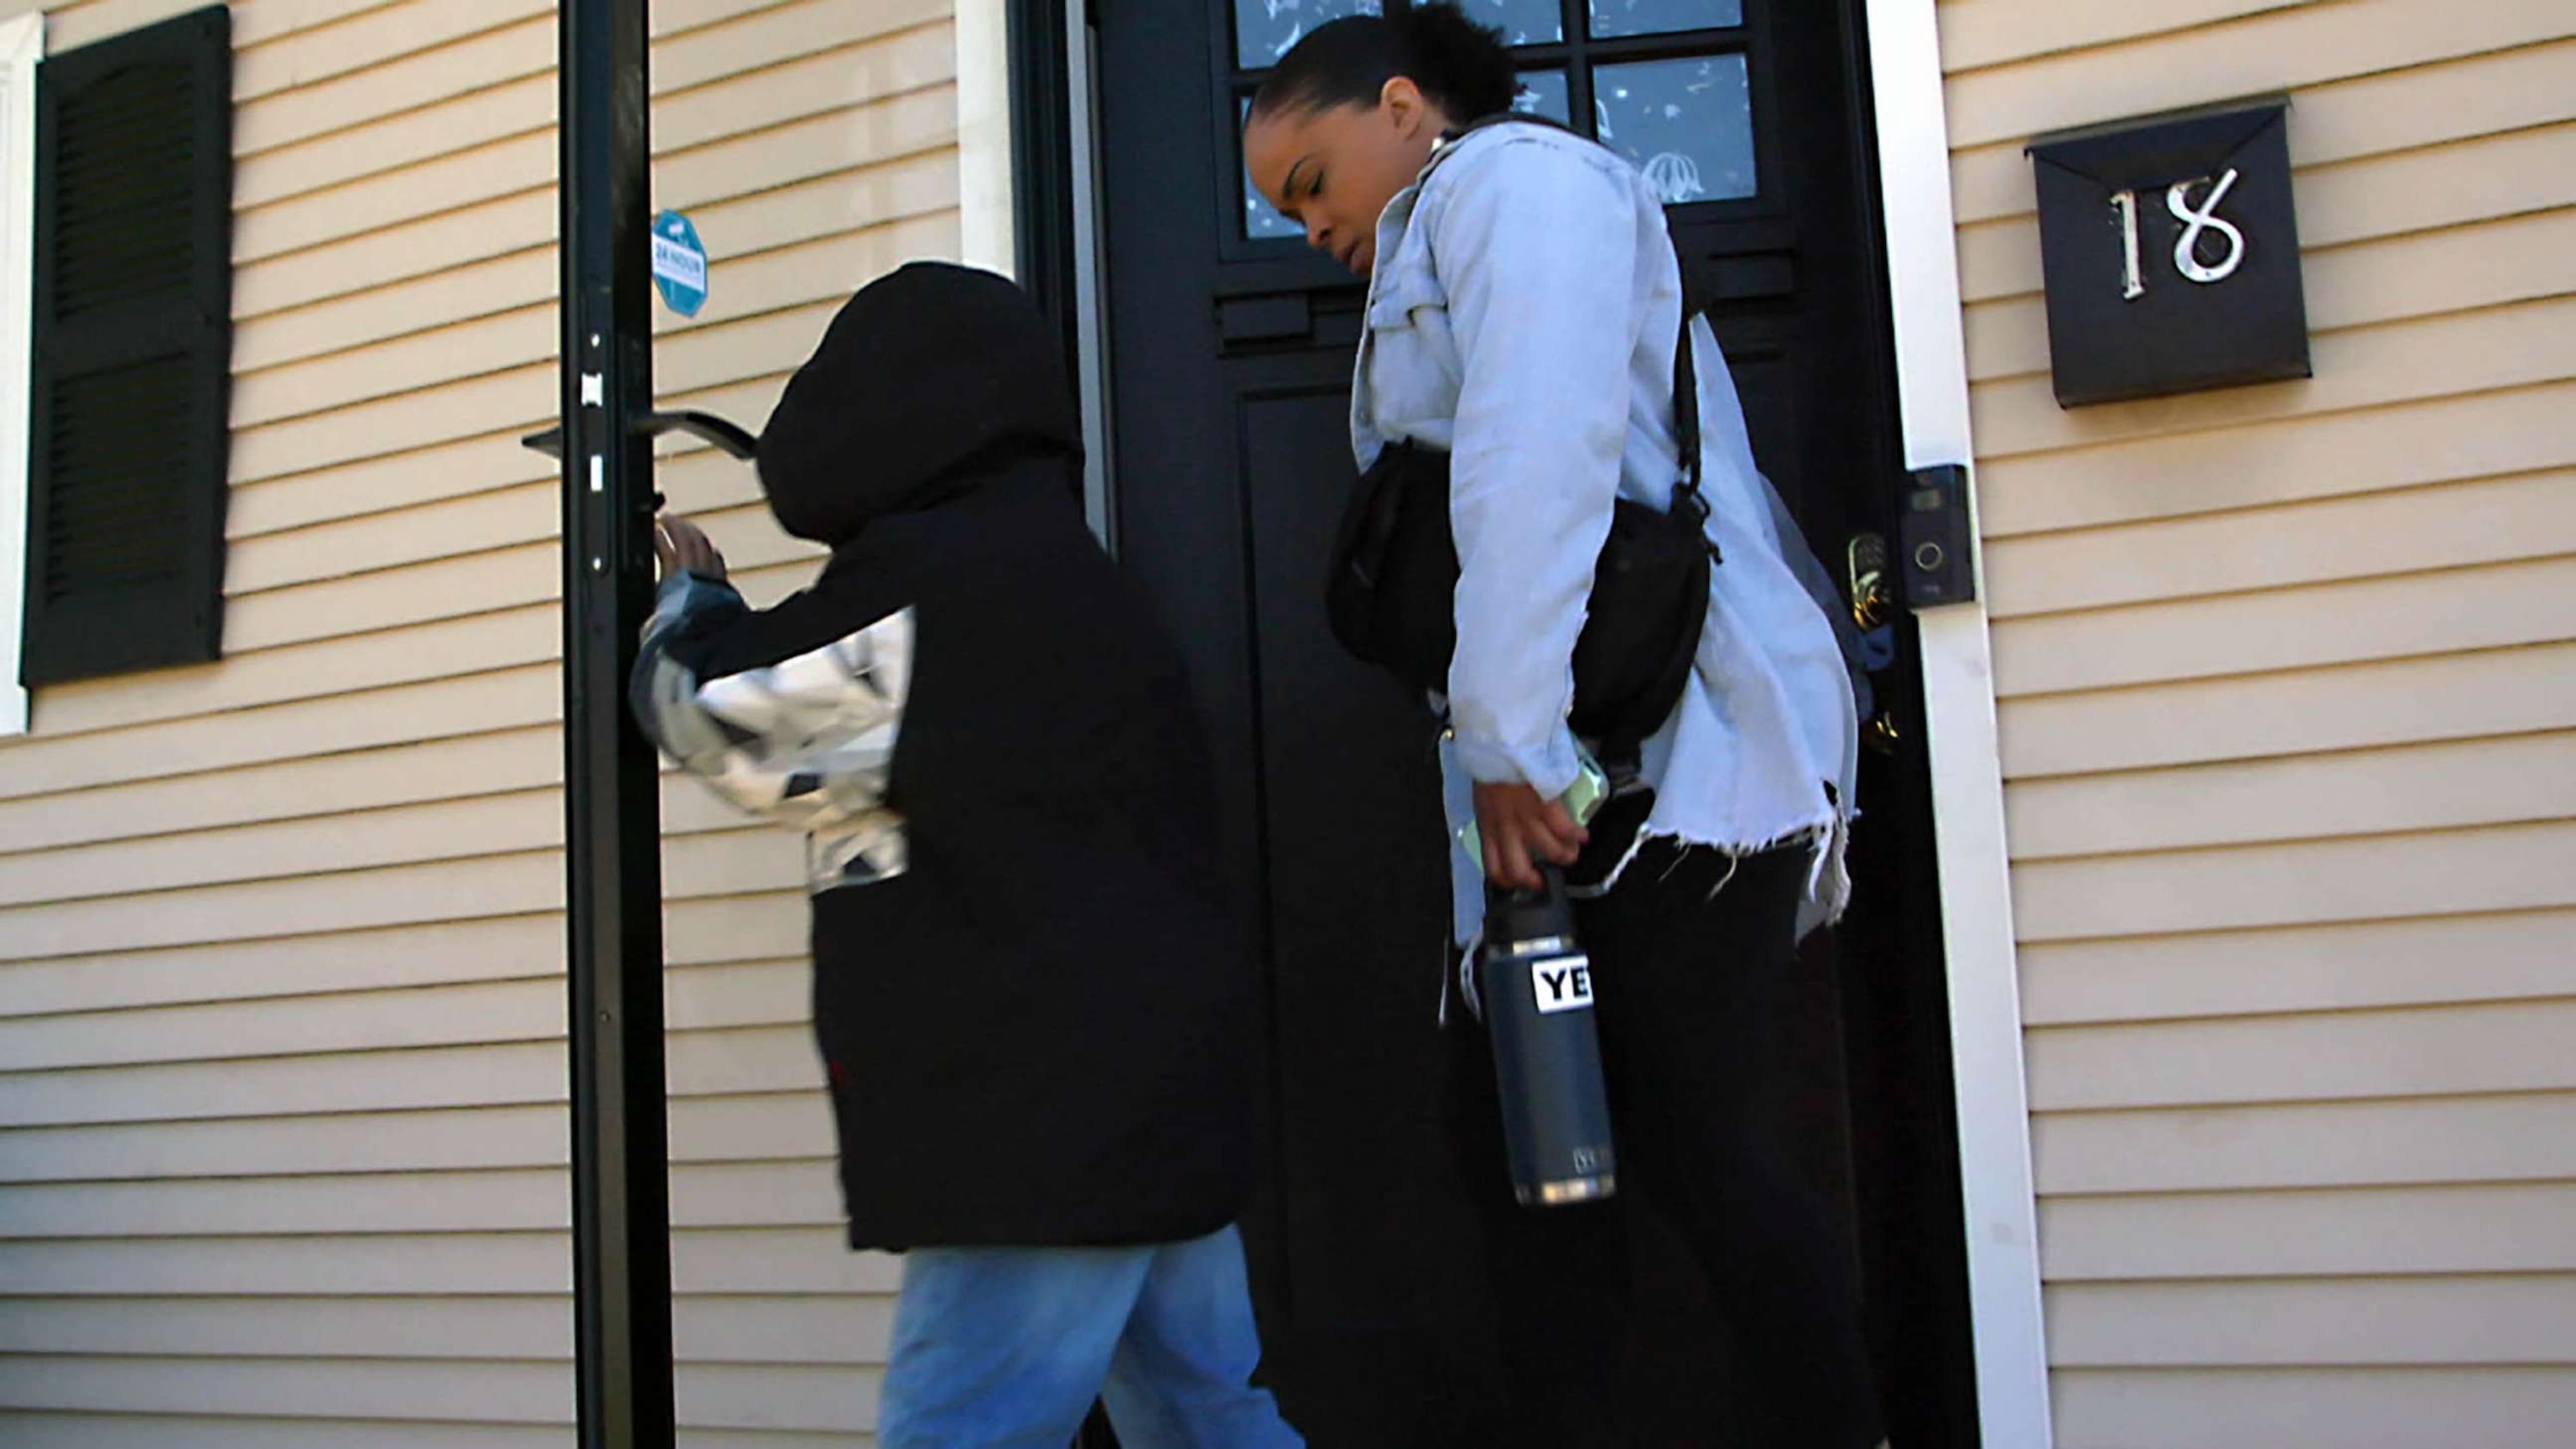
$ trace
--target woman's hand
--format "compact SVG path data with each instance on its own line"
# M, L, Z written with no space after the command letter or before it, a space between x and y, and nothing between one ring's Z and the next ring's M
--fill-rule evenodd
M692 572L717 580L725 580L728 572L722 554L700 528L682 518L668 516L657 520L654 543L662 574L665 579L680 571Z
M1474 803L1484 854L1484 870L1489 881L1508 890L1534 891L1544 887L1539 863L1572 866L1589 837L1560 801L1544 799L1530 785L1516 784L1478 784L1474 791Z

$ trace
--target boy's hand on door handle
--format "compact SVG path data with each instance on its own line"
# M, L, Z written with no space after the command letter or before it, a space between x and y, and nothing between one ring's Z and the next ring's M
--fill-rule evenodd
M683 570L718 580L727 579L726 565L722 555L702 529L682 518L667 516L656 522L654 546L665 579Z

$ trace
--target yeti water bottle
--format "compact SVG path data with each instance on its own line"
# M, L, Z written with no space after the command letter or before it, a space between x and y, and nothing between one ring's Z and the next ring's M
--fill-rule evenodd
M1577 943L1561 874L1549 868L1544 891L1520 893L1489 892L1487 933L1482 957L1480 995L1495 1060L1509 1167L1517 1197L1526 1206L1553 1206L1606 1199L1615 1191L1615 1160L1593 1003L1590 961Z

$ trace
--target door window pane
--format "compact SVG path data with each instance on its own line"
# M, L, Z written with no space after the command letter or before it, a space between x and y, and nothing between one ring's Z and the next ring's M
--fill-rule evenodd
M1517 46L1555 44L1563 40L1562 10L1558 0L1461 0L1460 8L1471 19L1482 25L1500 29L1507 44Z
M1247 172L1243 186L1246 207L1245 234L1249 239L1298 238L1304 235L1304 229L1288 219L1267 201L1253 186Z
M1743 26L1743 0L1589 0L1591 35L1606 38L1737 27Z
M1353 15L1381 14L1380 0L1234 0L1239 67L1250 71L1275 65L1306 34L1330 21ZM1479 0L1480 5L1492 5L1495 0ZM1517 9L1525 0L1510 0Z
M1263 197L1253 183L1246 163L1242 170L1241 190L1245 208L1244 235L1253 240L1304 237L1304 228L1288 219ZM1238 139L1243 125L1248 122L1251 100L1249 96L1238 98L1237 119Z
M1642 167L1667 204L1745 198L1758 193L1747 65L1742 54L1601 66L1594 73L1597 137Z
M1567 74L1561 70L1523 71L1519 77L1524 90L1514 103L1515 110L1544 116L1571 126L1570 94Z

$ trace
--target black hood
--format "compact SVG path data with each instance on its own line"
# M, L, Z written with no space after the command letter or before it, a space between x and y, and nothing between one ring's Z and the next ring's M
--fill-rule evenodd
M1080 459L1082 448L1079 422L1057 337L1024 291L999 275L946 264L915 262L859 291L835 318L814 355L792 378L760 438L757 463L772 511L787 533L837 547L881 515L926 508L962 494L1011 464L1037 458Z

